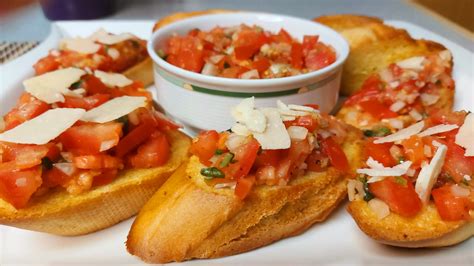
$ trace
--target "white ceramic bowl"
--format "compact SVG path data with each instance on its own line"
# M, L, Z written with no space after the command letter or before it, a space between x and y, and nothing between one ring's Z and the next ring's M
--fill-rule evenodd
M330 112L337 102L339 91L342 67L349 53L349 47L343 37L333 30L321 24L308 20L288 16L262 13L244 12L217 14L194 17L170 24L154 32L148 44L148 51L154 63L155 84L157 91L158 100L167 113L187 126L196 129L211 129L224 130L229 128L233 123L230 113L230 107L236 105L244 98L255 96L257 106L274 106L277 98L286 103L299 104L315 103L319 105L321 110L325 112ZM232 79L205 75L188 71L170 64L158 56L157 51L164 48L167 39L173 34L185 35L190 30L196 28L203 30L209 30L217 26L233 26L242 24L257 25L271 32L278 32L282 27L286 30L295 38L301 41L304 35L319 35L319 40L334 47L337 58L334 63L322 69L304 74L284 78L249 80Z

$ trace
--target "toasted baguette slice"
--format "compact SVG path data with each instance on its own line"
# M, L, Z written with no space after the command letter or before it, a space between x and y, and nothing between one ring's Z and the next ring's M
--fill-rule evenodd
M44 195L32 198L28 206L22 209L16 209L5 201L0 200L0 224L31 230L66 236L80 235L90 233L113 225L136 214L146 202L167 179L188 157L188 149L191 143L190 138L178 131L171 131L167 134L171 144L171 155L169 161L163 166L155 168L130 170L124 171L110 184L99 186L89 191L79 195L71 195L63 189L49 192Z
M154 79L153 76L153 65L152 61L150 57L147 57L146 59L130 68L123 72L121 73L123 74L131 80L140 81L142 82L145 88L152 84Z
M141 211L135 221L128 236L127 248L129 252L147 262L154 263L189 260L195 258L214 258L241 253L267 245L280 239L301 233L316 222L324 221L331 212L346 196L346 178L351 174L344 174L331 167L326 171L318 173L310 172L293 180L287 186L270 186L262 185L255 187L244 201L237 199L232 189L216 189L206 184L200 173L202 166L194 155L186 166L182 166L157 192ZM352 127L343 147L353 170L361 164L361 132Z
M351 48L350 54L344 66L341 84L341 93L344 95L351 95L360 89L363 82L372 74L377 72L393 63L415 56L424 56L434 52L438 52L447 49L442 45L433 41L421 40L415 40L404 30L398 29L383 23L383 21L377 18L354 15L334 15L320 17L313 19L316 21L326 25L334 29L343 35L349 43Z
M221 9L210 9L208 10L195 11L187 12L180 12L174 13L161 19L156 22L153 28L153 32L154 32L160 28L174 22L188 18L196 16L206 15L213 14L227 13L231 12L235 12L236 11Z
M406 218L391 212L386 218L378 219L376 215L370 208L366 202L362 200L357 200L350 203L347 208L361 230L374 239L382 243L394 246L413 248L432 247L441 247L454 245L464 241L470 238L474 235L474 221L461 221L449 222L441 220L433 203L430 203L423 211L413 218Z

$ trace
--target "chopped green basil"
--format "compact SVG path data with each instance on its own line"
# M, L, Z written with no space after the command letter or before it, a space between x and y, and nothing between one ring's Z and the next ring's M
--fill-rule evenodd
M407 186L407 180L404 178L400 176L396 176L395 179L395 181L396 183L405 187Z
M225 175L224 174L222 171L215 167L210 167L206 168L202 168L200 172L204 177L206 180L210 180L214 178L224 178Z
M158 49L157 53L159 57L163 58L163 60L166 56L166 54L163 49Z
M398 163L403 163L405 161L405 157L401 156L399 156L398 159Z
M364 176L361 178L360 176L359 179L363 184L363 188L365 193L364 199L365 201L369 201L374 198L374 195L369 191L369 187L367 182L367 178Z
M391 132L389 128L385 127L380 127L373 130L364 130L363 132L365 136L370 137L382 137L390 134Z
M216 149L215 153L213 154L218 155L224 154L222 153L225 151L218 149Z
M137 40L131 39L130 40L130 41L134 47L135 48L139 48L140 46L139 42Z
M48 170L52 169L53 165L53 162L47 157L43 157L41 161L43 168L44 168Z
M258 151L257 154L260 155L263 151L262 147L260 146Z
M224 67L225 69L230 68L230 64L226 62L224 62Z
M234 157L234 154L229 152L224 155L224 157L219 166L221 168L223 168L229 165L229 163L231 163Z
M80 80L76 82L71 85L71 89L73 90L77 89L81 87L83 81L81 80Z

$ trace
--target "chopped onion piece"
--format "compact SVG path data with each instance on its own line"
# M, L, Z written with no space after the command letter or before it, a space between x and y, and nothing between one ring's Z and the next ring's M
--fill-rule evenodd
M260 77L258 71L255 69L251 69L253 70L250 70L241 74L240 77L242 79L259 79Z
M105 141L101 142L100 148L100 152L102 152L108 150L116 145L118 143L114 140L107 140L109 141Z
M420 96L420 98L423 104L427 106L429 106L435 104L440 98L440 96L439 95L435 95L426 93L422 93Z
M24 177L20 178L19 178L15 180L15 185L18 187L22 187L26 186L27 182L27 179Z
M397 112L404 108L406 105L406 103L402 101L399 100L397 101L391 105L389 109L394 112Z
M423 119L423 116L415 109L411 109L413 110L410 110L409 114L415 121L419 121Z
M467 188L461 186L457 184L451 186L451 192L452 192L454 196L461 197L466 197L470 195L470 190Z
M201 72L201 74L213 76L216 76L218 74L218 70L217 66L211 63L206 63L203 68Z
M238 135L234 133L232 134L230 134L226 141L226 147L232 152L234 151L245 142L246 137L244 136Z
M376 198L369 200L368 204L371 209L376 215L379 218L377 219L382 219L389 215L390 214L390 210L388 205L384 202L383 201Z
M214 184L214 188L219 189L226 188L235 189L236 183L237 182L229 182L225 183L219 183L215 185Z
M291 127L287 128L288 133L291 139L298 140L305 140L308 133L308 129L304 128L306 127L296 126L289 126Z
M64 173L69 176L73 175L76 169L73 164L74 163L56 163L52 165L57 168Z

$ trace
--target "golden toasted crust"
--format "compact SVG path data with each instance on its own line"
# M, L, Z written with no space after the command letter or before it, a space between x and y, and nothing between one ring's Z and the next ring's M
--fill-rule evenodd
M145 88L152 84L154 79L153 78L153 66L152 61L150 57L147 57L146 59L139 63L133 66L122 73L130 79L136 81L141 81L143 84Z
M361 200L357 200L350 203L347 208L361 230L374 239L380 242L391 245L405 247L437 247L454 245L472 237L474 233L474 222L463 221L449 222L441 220L437 212L436 207L432 203L425 207L418 215L413 218L406 218L393 213L382 219L378 219L374 212L370 208L366 202Z
M346 180L348 176L331 167L327 171L319 173L309 173L293 180L286 186L257 186L244 201L238 200L230 189L216 189L207 185L199 173L202 166L196 157L191 157L187 167L182 166L163 186L142 209L134 223L128 236L127 247L129 252L147 262L158 263L187 260L195 258L213 258L245 252L271 243L280 239L300 233L316 222L323 221L346 195ZM350 133L343 147L353 169L361 166L361 132L351 127Z
M316 21L324 24L334 29L343 35L350 44L351 50L348 59L344 65L341 86L341 93L344 95L350 95L359 90L362 84L371 74L375 73L391 64L410 57L427 55L431 53L437 52L447 49L441 44L425 40L415 40L404 30L395 28L391 26L384 24L383 21L376 18L356 15L335 15L333 16L325 16L313 19Z
M145 203L178 167L188 158L188 151L191 141L187 136L180 132L167 132L171 145L171 155L167 164L161 167L146 169L140 169L123 171L113 182L107 185L99 186L89 191L79 195L71 195L62 189L54 192L49 192L42 196L32 198L27 207L17 210L5 201L0 200L0 224L31 230L60 235L78 235L90 233L113 225L136 214Z
M161 19L156 22L153 28L153 32L164 26L177 21L188 18L192 17L197 16L212 14L216 14L234 12L236 11L221 9L210 9L208 10L196 11L186 12L182 12L174 13Z

